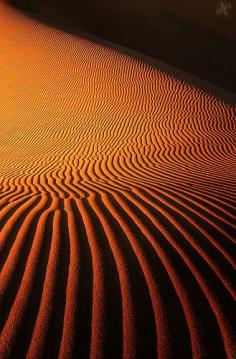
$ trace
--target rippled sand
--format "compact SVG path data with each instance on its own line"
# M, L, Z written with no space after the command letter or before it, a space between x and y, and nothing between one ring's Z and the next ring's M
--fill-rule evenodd
M233 358L235 353L235 336L233 318L235 288L233 282L236 206L236 117L233 106L179 80L157 68L98 44L43 25L0 3L0 282L0 358L72 358L79 354L81 358L148 358L227 358Z

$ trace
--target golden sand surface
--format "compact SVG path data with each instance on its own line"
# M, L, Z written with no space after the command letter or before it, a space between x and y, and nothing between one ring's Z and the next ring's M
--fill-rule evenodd
M233 318L235 291L234 281L236 226L236 113L232 105L180 80L158 68L89 40L60 31L40 23L1 2L0 7L0 275L0 358L122 358L233 358L235 353L235 336Z

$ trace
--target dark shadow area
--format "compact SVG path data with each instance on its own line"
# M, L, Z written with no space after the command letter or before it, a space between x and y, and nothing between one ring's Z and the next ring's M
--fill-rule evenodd
M195 2L183 1L175 3L168 1L164 2L161 0L156 3L150 0L145 3L139 0L135 3L131 0L127 4L123 1L114 3L102 0L60 1L51 0L47 1L11 0L13 4L46 22L70 32L82 31L131 49L171 65L236 94L236 7L235 0L228 1L216 1L212 0Z

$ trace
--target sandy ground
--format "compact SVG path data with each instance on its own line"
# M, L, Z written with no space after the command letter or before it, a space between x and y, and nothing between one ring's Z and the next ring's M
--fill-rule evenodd
M0 2L0 284L0 358L93 358L222 358L235 358L235 336L233 318L235 307L234 266L236 203L236 112L232 105L174 77L163 70L89 40L59 31L28 17Z

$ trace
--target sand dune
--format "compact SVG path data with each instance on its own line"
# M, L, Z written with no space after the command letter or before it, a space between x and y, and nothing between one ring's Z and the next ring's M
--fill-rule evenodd
M234 282L234 256L236 233L235 108L228 103L177 79L153 66L88 40L64 33L30 19L1 2L0 7L0 99L0 298L0 358L72 358L79 354L79 358L156 358L233 358L235 354L235 335L233 319L235 291Z

